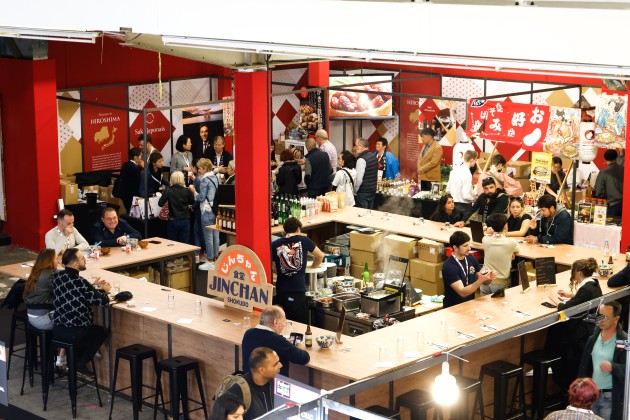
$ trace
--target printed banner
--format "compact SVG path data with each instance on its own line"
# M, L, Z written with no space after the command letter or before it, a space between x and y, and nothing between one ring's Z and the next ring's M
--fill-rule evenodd
M552 160L553 156L549 153L543 152L533 152L532 154L531 173L530 180L546 184L550 184L552 171L551 172L552 164Z
M324 91L319 90L300 94L300 106L299 127L314 135L318 129L324 128L325 116L325 102Z
M479 136L488 140L499 141L518 145L527 151L542 151L544 139L548 129L550 111L549 106L541 105L522 104L509 102L500 102L475 99L470 99L469 103L467 136Z
M625 148L627 104L627 96L621 96L601 95L598 100L596 109L595 124L595 144L599 147L612 149L615 148Z
M418 98L405 97L400 99L400 131L399 135L400 147L400 153L399 151L401 177L404 179L413 179L417 180L418 175L417 170L417 163L419 152L419 134L418 130L420 114Z
M553 105L550 109L550 120L544 144L544 149L548 152L557 155L561 154L568 158L572 158L578 155L579 135L579 130L582 110L578 108L555 107Z
M82 110L83 142L84 172L99 170L120 169L122 163L127 160L128 150L128 115L127 111L83 103ZM116 105L123 108L127 108L127 94L126 87L91 88L82 90L82 100L89 102L97 102L110 105Z

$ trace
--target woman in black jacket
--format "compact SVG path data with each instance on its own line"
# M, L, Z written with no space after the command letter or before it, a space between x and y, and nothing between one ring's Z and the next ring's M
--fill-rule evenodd
M163 179L163 166L164 162L162 154L158 152L152 152L149 157L149 170L147 182L147 197L153 196L156 192L160 191L162 185L168 186L168 182ZM144 179L141 180L140 189L141 195L144 195Z
M184 243L189 243L191 207L194 203L194 195L185 185L183 172L177 171L171 174L171 187L167 189L158 201L159 206L163 206L168 202L169 210L169 219L167 223L167 235L168 239Z
M298 186L302 180L302 171L301 167L294 159L293 153L289 150L285 148L280 155L280 159L283 163L281 167L278 170L276 177L276 183L279 187L278 194L298 195Z
M435 211L432 215L430 220L432 221L444 223L448 222L456 227L464 227L464 217L462 213L455 208L455 204L453 198L450 194L446 194L441 197L438 203L438 205Z
M552 366L554 380L563 390L567 390L572 381L577 378L579 363L588 337L592 334L594 325L583 321L582 317L570 319L565 322L553 325L549 328L545 350L562 357L557 366ZM602 291L598 281L591 277L598 268L597 261L593 258L575 260L572 265L570 282L568 291L562 289L557 291L558 296L569 299L563 302L560 301L553 290L548 289L548 297L558 307L558 311L563 311L567 309L601 297ZM597 302L592 307L597 308Z

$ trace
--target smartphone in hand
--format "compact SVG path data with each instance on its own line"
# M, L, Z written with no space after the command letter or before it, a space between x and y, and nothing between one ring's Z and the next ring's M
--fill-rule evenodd
M296 346L302 342L303 340L303 334L294 332L292 332L289 337L288 340L289 341L294 345Z

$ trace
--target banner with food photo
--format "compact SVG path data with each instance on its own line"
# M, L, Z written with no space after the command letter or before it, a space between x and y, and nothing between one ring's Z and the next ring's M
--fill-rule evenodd
M581 108L571 108L550 106L550 113L549 124L544 144L544 150L554 155L562 155L568 158L572 158L578 156L578 151L580 136Z
M552 164L552 160L553 156L549 153L545 152L532 152L531 172L530 181L534 181L539 183L550 184L551 180L552 170L551 172Z
M503 142L518 145L526 150L534 152L543 150L543 142L549 126L550 107L545 105L515 103L507 101L502 102L479 99L470 99L468 106L468 122L466 132L468 136L478 136L484 139Z
M299 127L307 131L308 133L313 134L319 129L324 128L325 116L325 102L324 91L320 90L315 91L300 93L300 104Z
M454 109L456 105L455 101L425 98L420 98L419 103L419 130L426 127L432 128L436 133L435 139L442 145L454 146L457 139L457 135L456 131L459 124L456 120L456 113Z
M623 96L601 95L598 99L596 108L595 123L595 142L598 147L611 149L620 148L625 148L626 125L627 121L627 96Z
M380 119L393 118L392 109L392 74L383 74L377 75L364 75L330 76L329 101L329 113L330 119Z

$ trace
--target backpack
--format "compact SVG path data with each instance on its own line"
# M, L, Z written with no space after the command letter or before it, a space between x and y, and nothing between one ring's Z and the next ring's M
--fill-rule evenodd
M9 309L17 309L23 302L23 295L25 287L25 280L21 279L16 281L9 291L2 304L0 307L1 308L7 307Z
M249 385L241 373L235 373L230 375L225 376L219 383L217 387L215 395L213 399L215 400L222 395L228 392L228 391L234 384L238 384L241 390L245 410L247 411L251 404L251 393Z

